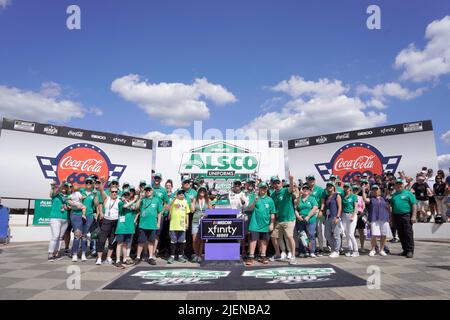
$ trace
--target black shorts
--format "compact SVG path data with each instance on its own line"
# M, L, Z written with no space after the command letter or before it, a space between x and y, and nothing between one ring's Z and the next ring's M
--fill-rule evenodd
M365 215L363 214L360 215L358 214L357 222L356 227L355 229L360 230L360 229L364 229L366 228L366 224L363 220L362 217Z
M269 240L270 238L270 234L267 232L262 232L250 231L250 239L251 241L264 240Z
M436 200L434 196L430 196L432 197L429 197L429 204L437 204Z
M139 229L139 234L138 243L140 244L148 242L154 242L156 238L158 230L153 230Z
M127 243L128 245L131 244L133 236L133 234L116 234L115 237L116 242L120 244L121 243Z

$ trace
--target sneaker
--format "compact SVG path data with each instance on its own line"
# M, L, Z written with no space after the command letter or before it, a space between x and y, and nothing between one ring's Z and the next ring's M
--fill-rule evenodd
M87 258L85 254L82 254L81 261L83 262L87 261Z
M310 253L309 256L311 258L316 258L317 257L314 253Z
M413 258L413 252L407 252L406 257L407 258Z
M287 256L285 252L282 252L281 255L280 260L286 260Z
M394 238L388 241L391 243L395 243L399 242L397 238Z
M328 256L331 258L338 258L339 256L339 252L335 251L334 251Z
M48 262L54 262L55 261L55 257L53 256L49 257L48 258Z
M124 264L128 266L133 265L134 265L134 261L133 260L129 258L128 260L127 258Z
M115 263L113 261L112 258L107 258L106 260L107 264L111 265Z
M53 257L54 261L58 261L63 260L63 257L61 256L55 256Z
M289 264L292 265L296 265L297 263L296 259L297 258L293 257L289 259Z
M346 258L347 257L351 257L352 255L353 254L349 251L345 253Z
M186 263L188 261L187 257L183 255L184 256L179 257L178 260L178 261L182 263Z
M190 262L193 263L197 263L198 262L198 258L197 255L194 254L191 259Z
M408 254L406 253L408 252L404 251L398 255L402 256L406 256Z
M125 267L120 261L115 263L114 262L113 266L116 267L120 269L125 269Z
M360 255L358 251L354 251L351 256L352 257L359 257Z
M299 256L299 258L305 258L306 256L306 254L304 253L300 253ZM292 258L292 257L291 256L291 258Z
M69 249L65 249L64 252L64 254L70 256L71 254L71 250Z
M99 257L96 261L96 265L101 265L102 263L101 257L100 259Z
M376 251L375 250L371 250L369 253L370 258L371 257L374 257L376 255Z
M169 264L173 264L175 260L174 257L170 256L167 261L168 263Z
M289 260L293 258L291 257L293 257L291 252L289 252L287 256L288 261Z
M266 257L262 257L262 264L268 264L269 263L269 259Z
M245 265L248 266L252 266L254 262L254 258L249 258L245 261Z
M387 256L387 253L383 250L382 250L378 253L382 256Z
M155 259L153 258L151 258L147 260L148 264L152 265L156 265L157 263Z
M72 262L77 262L78 260L78 259L77 255L73 255L72 258Z
M282 259L282 257L281 256L277 256L275 255L271 257L270 260L272 262L277 261L281 261Z
M142 259L140 258L136 258L134 261L134 265L137 265L141 263L142 261Z
M317 251L316 256L318 257L322 257L323 256L323 252L324 251L321 250Z

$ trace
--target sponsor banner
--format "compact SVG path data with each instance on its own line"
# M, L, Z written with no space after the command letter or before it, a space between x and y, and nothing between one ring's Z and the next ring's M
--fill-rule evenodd
M201 239L206 240L234 239L244 239L244 221L241 219L201 219L200 229Z
M49 124L44 124L19 120L3 119L2 129L20 131L46 135L62 137L95 142L100 142L110 144L114 144L139 148L152 149L152 140L141 138L127 136L95 131L58 126Z
M52 204L52 201L48 199L36 199L34 205L34 210L33 225L36 226L46 226L50 225L50 216Z
M328 142L319 145L313 140L315 145L289 148L288 153L288 160L291 173L297 178L303 179L310 174L315 175L317 182L323 186L329 179L331 175L338 176L344 182L348 182L356 175L368 174L368 177L388 171L395 173L402 169L409 176L415 176L422 166L426 166L430 168L438 168L434 135L431 122L422 121L412 124L405 124L361 130L330 135L325 136L328 137L332 136L336 141L332 143ZM291 140L294 146L296 141L302 139ZM405 129L410 131L403 135Z
M423 121L380 127L358 130L346 132L323 135L320 136L288 140L288 149L292 149L311 146L337 142L342 141L358 139L373 138L394 135L412 133L416 132L431 131L433 130L432 123L430 120Z
M210 188L215 187L222 194L228 193L229 189L235 179L245 180L256 175L268 180L271 176L278 175L283 179L285 175L284 152L283 144L278 141L260 140L197 140L179 139L175 140L161 140L156 143L156 156L155 171L161 173L164 179L173 179L175 189L181 187L181 181L176 177L188 176L192 178L203 177Z
M47 197L50 191L50 183L54 182L58 184L64 180L76 185L84 186L86 178L90 175L104 176L108 182L116 178L121 181L127 181L137 186L142 178L150 182L152 167L152 150L148 148L141 148L131 147L131 142L122 144L120 139L131 140L127 137L123 138L116 135L117 143L107 143L104 137L108 139L108 134L75 129L70 129L48 125L40 127L36 125L34 129L42 134L31 134L27 131L2 128L0 139L0 176L3 182L0 186L0 195L7 197L41 199ZM13 208L24 207L24 203L11 200L4 200L5 204ZM87 141L86 137L94 141ZM14 122L8 123L13 126Z

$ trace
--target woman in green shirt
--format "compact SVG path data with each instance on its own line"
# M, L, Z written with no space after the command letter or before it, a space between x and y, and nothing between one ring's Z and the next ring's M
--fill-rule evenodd
M355 231L357 222L358 208L358 196L353 193L351 183L344 183L344 195L342 199L342 219L344 231L346 237L348 242L348 250L345 255L348 257L359 257L358 246L355 236Z
M58 186L54 183L51 184L51 189L50 196L52 204L50 215L50 220L51 238L48 249L48 261L53 261L63 259L59 255L60 246L63 239L68 226L69 221L69 217L67 208L66 203L66 199L68 190L68 186L64 180L61 185Z
M308 249L309 249L309 255L311 258L315 258L316 243L315 239L316 223L318 210L319 206L315 197L311 195L311 190L309 185L306 182L302 187L301 196L295 200L296 208L297 209L295 213L297 219L296 226L296 230L298 235L300 235L302 231L306 233L308 237L310 245ZM300 257L305 257L307 253L307 249L304 245L302 241L299 241L299 249Z
M199 235L200 227L199 229L201 219L205 216L206 209L212 209L209 198L207 194L207 189L201 185L197 192L197 196L195 201L191 201L191 212L193 212L192 219L192 230L191 228L194 254L190 262L197 263L195 262L201 263L202 249L203 244L200 238L200 233Z

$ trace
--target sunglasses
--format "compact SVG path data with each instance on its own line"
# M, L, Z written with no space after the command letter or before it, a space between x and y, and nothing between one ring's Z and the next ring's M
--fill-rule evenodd
M273 184L280 184L282 182L278 181L274 181Z
M87 182L85 183L87 184L94 184L90 181L89 181Z
M119 192L117 191L112 191L109 193L113 194L117 194Z
M145 192L150 192L152 190L150 189L146 189Z

